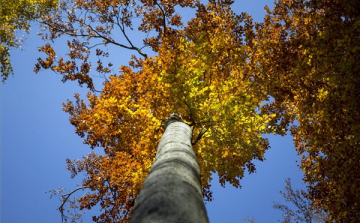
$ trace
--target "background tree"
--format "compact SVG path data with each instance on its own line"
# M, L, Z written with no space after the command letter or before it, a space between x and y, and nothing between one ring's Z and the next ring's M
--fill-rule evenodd
M311 200L304 196L305 192L293 189L291 183L290 178L287 178L286 181L285 190L279 192L283 195L286 202L289 202L295 205L295 210L291 209L289 206L282 204L276 202L273 207L282 211L283 213L283 223L297 222L316 223L322 223L327 222L328 218L328 214L323 211L324 210L314 208Z
M264 107L264 112L277 113L276 120L279 124L278 129L279 133L283 132L291 121L297 120L298 125L291 128L297 150L302 156L301 168L305 173L305 182L309 183L309 190L307 196L318 206L328 212L331 220L338 222L358 222L360 218L359 212L360 188L360 155L359 134L360 130L359 77L360 68L358 63L360 56L359 25L360 5L357 1L293 0L289 1L279 0L272 11L268 10L264 23L256 25L256 40L251 47L254 53L251 58L253 67L257 67L258 79L263 81L264 85L274 101Z
M81 172L86 175L81 188L88 188L91 192L74 201L79 209L89 209L98 204L103 211L99 216L94 216L93 220L99 222L128 221L132 211L135 199L155 157L156 146L162 134L161 121L167 118L168 114L175 112L180 113L185 121L192 129L194 150L201 168L201 179L205 198L211 200L210 182L212 173L218 173L221 185L228 181L232 186L238 187L246 169L251 173L256 171L252 159L263 160L264 152L268 147L268 141L260 135L272 132L274 128L269 125L274 115L259 113L263 101L268 99L265 91L259 85L247 64L249 53L245 45L251 42L252 26L251 17L245 14L237 15L229 8L231 1L212 1L206 6L196 1L78 1L60 3L60 10L54 15L44 18L43 22L49 31L43 37L53 41L63 35L75 38L68 42L69 51L67 58L58 56L53 46L48 44L39 49L47 54L46 60L40 58L35 70L50 69L63 75L63 81L75 80L93 90L87 96L87 100L81 99L79 95L75 95L75 102L70 101L64 105L64 110L70 114L70 121L76 128L76 133L85 138L84 142L92 148L99 147L104 148L104 154L100 155L91 153L82 160L68 161L68 167L73 177ZM128 66L121 66L118 74L110 75L113 63L104 63L111 54L105 49L108 45L128 49L138 53L142 58L133 57ZM144 40L145 45L151 48L158 55L150 57L134 44L128 36L128 30L132 28L132 15L142 16L142 23L137 27L142 31L155 33ZM95 85L90 75L92 66L90 56L93 53L100 58L96 63L95 70L107 80L100 94L95 93ZM188 22L188 26L181 28L180 16L175 13L175 6L196 7L196 17ZM124 39L118 39L117 33L121 33Z
M0 2L0 67L2 82L4 83L8 76L13 73L12 66L10 60L10 48L21 48L21 44L24 40L23 37L20 37L21 31L28 33L30 30L30 23L45 14L56 8L58 0L5 0Z

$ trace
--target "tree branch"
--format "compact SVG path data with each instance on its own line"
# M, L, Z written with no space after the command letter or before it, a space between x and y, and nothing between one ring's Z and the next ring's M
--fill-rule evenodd
M121 26L119 22L120 20L120 19L117 15L116 17L117 21L116 20L116 24L119 28L128 42L132 48L133 49L135 50L146 59L147 58L147 54L144 53L140 50L144 47L141 48L135 47L132 42L127 35L125 31L125 25L123 21L121 20Z
M204 130L204 126L202 126L201 130L200 130L198 135L195 141L191 143L193 144L191 145L195 145L202 137L208 130L210 128L208 128Z
M163 9L157 1L158 0L154 0L154 3L158 6L161 11L163 15L163 26L164 32L163 30L164 33L164 37L166 34L166 17L165 13Z
M68 201L71 195L80 190L88 189L90 187L85 186L77 188L70 192L66 194L61 194L59 193L62 199L62 202L59 208L57 209L60 211L61 215L62 222L66 222L67 217L64 213L64 206Z

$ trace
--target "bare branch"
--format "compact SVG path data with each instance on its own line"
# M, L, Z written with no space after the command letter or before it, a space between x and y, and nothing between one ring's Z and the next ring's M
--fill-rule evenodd
M84 190L90 188L86 186L81 186L83 187L79 187L73 190L68 193L64 194L61 194L63 190L64 189L62 189L51 191L54 194L60 195L61 200L61 204L58 209L61 215L61 222L67 222L67 220L69 217L64 214L65 207L64 209L66 202L67 204L71 196L75 193L80 190Z
M146 54L141 51L145 46L141 48L135 47L132 42L129 38L125 31L125 25L123 21L121 19L121 26L119 22L120 20L120 19L117 15L116 17L117 19L116 24L119 28L130 45L132 49L136 50L137 52L145 58L147 58L147 54Z

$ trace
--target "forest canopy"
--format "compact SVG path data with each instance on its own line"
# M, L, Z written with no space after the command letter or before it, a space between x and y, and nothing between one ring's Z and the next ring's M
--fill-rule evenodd
M272 10L265 6L267 13L262 23L253 22L251 15L233 12L231 0L209 0L206 4L196 0L70 0L60 1L55 10L39 16L43 31L41 35L46 42L38 49L45 54L34 67L35 72L48 69L62 76L62 81L76 81L90 90L86 97L77 94L63 106L78 134L90 148L104 148L102 155L91 152L81 160L66 160L73 178L81 173L84 178L80 189L90 190L85 196L73 200L69 197L63 200L60 210L63 214L67 203L81 210L100 205L102 212L92 219L97 222L129 221L136 198L155 158L156 148L163 131L163 123L171 113L178 113L193 130L192 145L200 165L204 199L212 200L210 181L212 174L218 174L221 185L228 183L238 188L245 171L255 172L254 160L262 160L269 144L265 134L292 134L297 152L302 156L300 168L304 171L304 181L308 186L305 196L310 199L312 207L326 212L330 222L359 222L360 179L359 116L360 109L358 84L360 38L359 31L360 5L354 0L338 1L316 0L277 0ZM118 65L118 58L113 58L109 47L130 52L134 54L127 64ZM184 20L179 12L184 8L195 11L194 18ZM67 40L66 53L55 46L64 36ZM135 32L145 36L142 43L135 43L131 37ZM103 77L103 85L99 86L94 81L94 75ZM11 66L4 62L9 60L4 57L1 68L10 71Z

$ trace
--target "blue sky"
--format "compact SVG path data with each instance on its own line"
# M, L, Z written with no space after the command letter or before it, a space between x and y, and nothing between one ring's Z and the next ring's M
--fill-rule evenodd
M69 124L67 114L61 110L61 104L78 92L84 95L87 91L74 83L62 84L60 76L45 70L36 75L32 71L37 58L41 56L36 49L43 43L36 35L37 28L34 27L22 51L16 50L12 51L12 61L14 68L15 76L9 78L5 85L1 84L1 217L0 223L38 223L61 222L60 213L56 210L60 202L57 198L49 199L49 194L44 192L60 187L69 188L75 188L80 179L70 180L70 174L66 169L65 158L80 158L91 150L82 143L82 139L74 133L74 127ZM304 188L302 181L302 173L298 169L296 161L298 157L294 148L291 137L270 136L270 144L272 148L265 153L265 162L257 162L257 173L245 176L242 182L242 189L236 189L230 186L223 188L216 181L216 176L212 184L214 201L206 204L209 217L211 223L228 223L245 222L240 219L252 215L258 223L278 222L281 218L281 212L272 208L273 202L284 202L282 197L279 193L285 186L285 178L290 177L295 188ZM265 12L263 8L265 4L272 6L272 0L237 0L233 8L237 11L245 11L254 16L254 21L260 21L263 17ZM84 217L84 222L91 222L91 212ZM61 44L56 46L62 48Z

